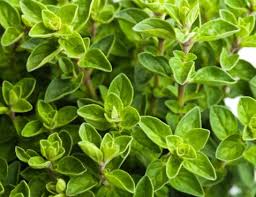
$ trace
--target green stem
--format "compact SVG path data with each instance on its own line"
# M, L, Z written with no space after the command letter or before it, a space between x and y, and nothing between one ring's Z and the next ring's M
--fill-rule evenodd
M179 83L178 88L178 103L180 107L183 107L184 106L184 102L185 88L186 85L184 84L185 85L180 85Z

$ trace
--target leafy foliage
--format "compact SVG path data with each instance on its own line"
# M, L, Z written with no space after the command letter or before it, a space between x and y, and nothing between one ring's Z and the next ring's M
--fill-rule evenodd
M238 53L242 47L256 47L256 37L255 22L256 0L49 0L0 0L0 77L1 81L0 108L0 197L40 197L44 196L57 197L132 197L205 196L209 197L226 196L255 196L256 136L256 70L250 63L240 59ZM225 104L224 98L240 96L236 117ZM239 188L239 195L230 192L234 186Z

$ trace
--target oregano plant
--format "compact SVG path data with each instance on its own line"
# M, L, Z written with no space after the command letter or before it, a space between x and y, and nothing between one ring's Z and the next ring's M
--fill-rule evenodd
M256 47L256 0L0 0L0 78L1 82L0 101L0 196L5 197L163 197L195 196L200 197L254 197L256 193L255 169L256 164L256 69L252 64L240 58L238 52L244 47ZM226 104L225 99L240 97L234 114Z

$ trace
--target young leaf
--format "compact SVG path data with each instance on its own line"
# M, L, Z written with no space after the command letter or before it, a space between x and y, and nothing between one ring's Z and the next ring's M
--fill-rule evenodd
M239 60L239 55L235 54L229 54L228 50L225 48L223 48L220 55L220 64L223 69L227 71L228 71L234 68L238 62Z
M79 7L75 4L68 3L70 4L65 4L62 6L60 8L58 12L58 16L61 18L61 22L64 24L70 24L68 25L72 24L75 19L77 15L78 8Z
M134 192L134 197L154 197L154 190L152 182L148 176L143 176L139 181L136 186L135 193Z
M32 137L40 134L41 133L45 132L46 131L43 127L42 123L38 120L33 120L29 122L28 122L23 129L22 128L21 135L24 137Z
M214 86L231 85L235 83L236 81L227 73L218 67L214 66L208 66L203 68L202 68L196 72L195 76L193 77L192 82L200 84L202 84Z
M156 18L147 18L136 24L133 28L134 31L143 33L144 34L150 36L154 36L159 37L165 39L171 39L175 37L175 34L173 29L171 25L166 21Z
M134 90L132 85L129 79L125 74L121 73L122 74L117 75L112 81L109 87L108 93L114 93L118 96L119 96L122 101L125 107L131 104L133 99L134 94Z
M244 158L255 166L256 166L256 146L254 145L250 147L243 152L243 156Z
M42 21L42 15L41 13L43 9L46 9L46 6L38 1L34 0L20 0L20 7L22 11L29 20L34 23L38 23L38 22Z
M78 143L78 144L84 153L88 155L91 159L98 163L98 164L103 161L103 154L101 150L94 144L90 142L86 141L82 141Z
M112 184L117 187L130 193L134 193L135 191L135 184L131 176L126 172L122 170L118 169L117 169L110 172L106 172L105 175L107 180Z
M173 155L169 157L166 164L166 173L168 178L171 179L175 178L179 173L180 170L182 166L182 159L181 159L174 155Z
M222 39L230 36L238 32L239 30L240 29L236 26L224 20L220 19L214 19L216 20L211 20L202 25L199 29L198 32L197 40L202 41L210 41Z
M95 128L91 125L87 123L84 123L80 126L79 131L79 135L82 141L88 141L98 146L100 146L100 144L102 140L101 136L99 134Z
M211 127L215 135L221 140L223 140L229 136L238 133L238 124L237 120L231 111L230 111L225 107L217 105L215 105L210 108L210 121Z
M221 142L217 148L216 153L216 158L225 161L232 161L237 159L241 157L245 149L245 145L240 136L238 135L231 135Z
M50 161L46 161L45 159L40 156L33 156L35 157L31 157L28 161L28 165L34 169L40 169L49 168L51 166L51 162Z
M199 107L195 107L185 114L179 122L176 128L175 133L176 135L183 136L192 129L195 128L201 128L201 116L200 109Z
M238 105L238 118L241 122L242 124L247 125L248 125L251 119L256 113L256 100L252 98L247 96L242 96L244 97L241 97L239 102Z
M75 176L70 179L67 185L66 195L67 194L69 196L80 196L79 194L83 195L81 194L91 189L97 185L98 183L93 176L87 173L85 173L79 176ZM86 193L85 194L86 196Z
M165 137L171 135L172 133L172 131L170 127L166 124L157 118L156 117L148 116L142 116L140 121L139 124L140 127L143 131L153 142L161 147L166 148L167 145L166 144Z
M166 77L170 77L172 72L169 66L168 62L164 57L160 56L155 56L152 54L147 52L143 52L138 55L138 59L141 65L148 70L156 74L158 74Z
M193 173L209 180L215 180L216 178L216 173L214 168L207 156L202 153L198 152L197 154L197 158L193 159L194 160L187 159L183 161L183 166L189 171Z
M58 173L69 176L78 176L83 174L86 170L85 166L83 164L80 160L75 157L71 156L66 156L62 158L57 162L55 169Z
M137 110L134 108L130 106L128 106L124 108L121 113L121 120L120 125L121 127L126 129L130 129L136 125L140 120L140 116Z
M82 56L78 64L80 67L85 68L91 68L100 70L106 72L110 72L112 71L112 67L109 61L101 50L92 48L92 49L87 50L87 51L84 56Z
M46 27L52 30L57 31L55 30L60 30L61 26L61 21L60 17L59 17L55 14L49 10L45 9L43 10L42 11L42 19L45 26Z
M173 179L172 179L169 181L172 187L181 192L183 192L187 194L196 196L200 197L204 196L204 192L202 187L196 176L184 169L181 169L178 175Z

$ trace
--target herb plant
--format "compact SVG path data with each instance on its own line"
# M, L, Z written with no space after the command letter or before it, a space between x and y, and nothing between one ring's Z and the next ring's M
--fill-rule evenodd
M253 197L256 193L255 173L256 159L256 69L249 63L239 58L238 52L243 47L256 47L256 31L255 22L256 0L0 0L0 78L2 83L0 101L0 197L39 197L43 196L60 197L166 197L199 196L216 197L234 196ZM224 99L228 97L232 98L240 96L236 117L225 104ZM233 193L235 187L239 192Z

